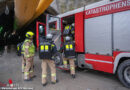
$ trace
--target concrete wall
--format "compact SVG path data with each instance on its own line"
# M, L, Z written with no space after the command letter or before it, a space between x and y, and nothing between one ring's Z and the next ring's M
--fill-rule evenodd
M68 11L71 10L82 7L82 6L90 4L95 2L102 1L100 0L53 0L55 1L51 4L53 8L55 8L59 13L63 13Z

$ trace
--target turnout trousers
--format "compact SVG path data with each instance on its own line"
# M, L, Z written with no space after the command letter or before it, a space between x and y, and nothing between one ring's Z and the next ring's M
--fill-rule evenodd
M26 80L32 78L34 75L34 69L33 56L32 57L26 58L25 59L25 64L26 62L24 73L24 79Z
M26 64L26 59L25 61L24 55L21 56L22 62L22 73L24 73Z
M64 68L67 68L67 61L69 61L70 67L70 71L71 75L74 74L75 74L75 66L74 59L64 58L63 62L64 66Z
M49 66L51 73L51 80L52 82L56 82L56 69L55 62L53 60L45 59L43 60L42 61L41 67L42 69L42 84L44 84L48 81L46 81L47 75L47 64Z

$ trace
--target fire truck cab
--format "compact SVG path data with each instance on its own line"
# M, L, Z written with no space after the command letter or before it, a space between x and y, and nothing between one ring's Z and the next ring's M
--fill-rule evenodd
M61 22L60 23L61 31L62 33L65 27L65 26L64 22L75 23L75 50L77 54L77 57L78 67L83 68L88 68L96 70L114 74L117 74L119 79L126 87L130 88L130 0L104 0L99 2L76 9L59 15L56 17L59 17ZM61 40L63 43L63 35L61 35L62 39Z

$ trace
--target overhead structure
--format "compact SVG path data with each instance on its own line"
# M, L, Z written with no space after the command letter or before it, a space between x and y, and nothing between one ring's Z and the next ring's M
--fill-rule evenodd
M15 12L15 20L18 28L19 28L28 23L32 21L43 13L49 6L52 2L54 0L14 0Z

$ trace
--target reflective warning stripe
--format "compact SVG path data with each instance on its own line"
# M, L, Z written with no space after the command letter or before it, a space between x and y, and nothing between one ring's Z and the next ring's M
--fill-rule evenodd
M69 29L70 31L71 27L72 26L67 25L65 28L65 30L68 30Z
M68 49L73 50L73 45L71 44L69 45L64 46L66 47L66 50L70 50Z
M26 68L24 67L26 66L22 66L22 69Z
M53 44L51 44L51 51L53 49L55 45Z
M69 29L69 26L67 26L66 25L65 30Z
M31 70L30 73L33 73L35 71Z
M25 46L25 48L29 48L29 46Z
M104 63L113 64L113 62L109 61L99 60L93 59L89 59L87 58L84 60L88 61L99 62Z
M24 72L24 75L29 75L29 72Z
M69 50L69 45L66 45L66 49Z
M52 48L53 47L56 45L52 44Z
M73 49L73 45L71 43L70 48L71 49Z
M71 66L71 70L74 70L76 68L72 67Z
M43 78L45 78L47 76L43 74L42 77Z
M19 50L19 47L17 47L17 50Z
M30 57L30 55L25 55L26 58Z
M48 51L48 47L49 49L48 45L45 45L45 50Z
M42 50L44 50L44 46L43 45L39 48Z
M56 76L56 73L52 73L54 74L51 74L51 76Z
M67 64L67 61L63 61L64 64Z

